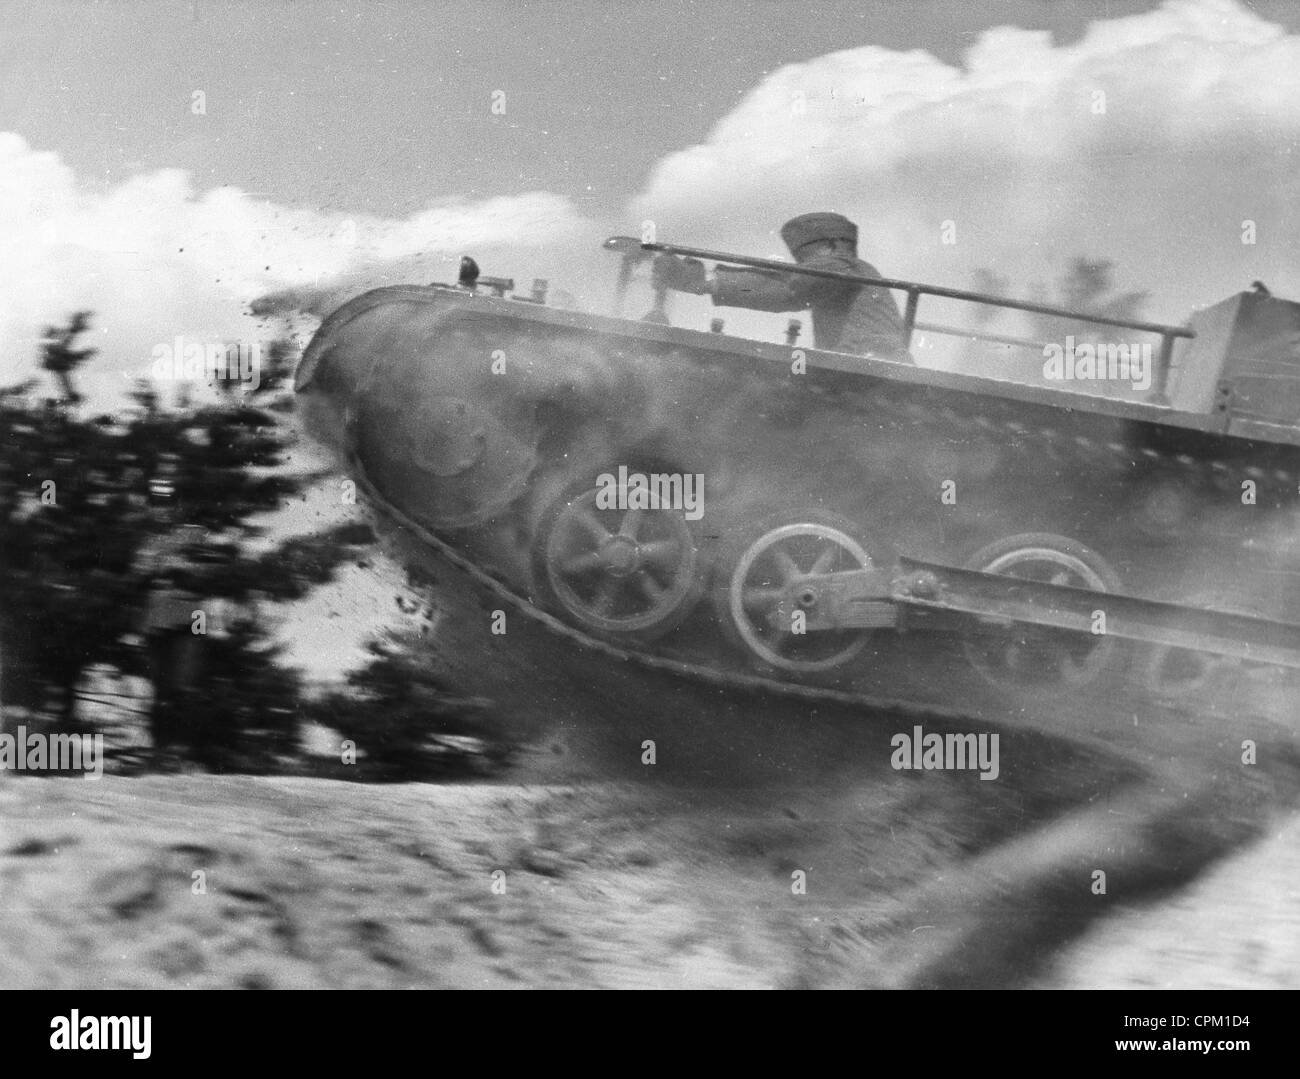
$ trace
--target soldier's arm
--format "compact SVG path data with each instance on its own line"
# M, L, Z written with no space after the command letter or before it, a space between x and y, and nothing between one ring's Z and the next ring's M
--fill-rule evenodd
M810 284L814 279L801 275L765 270L730 267L718 265L709 289L715 305L779 312L802 310L810 305Z

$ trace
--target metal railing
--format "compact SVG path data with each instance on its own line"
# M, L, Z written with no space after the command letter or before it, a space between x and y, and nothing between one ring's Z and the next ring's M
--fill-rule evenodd
M656 252L877 287L905 292L907 296L904 314L904 348L909 347L914 329L1030 347L1043 346L1027 339L962 330L917 322L920 298L924 295L1049 316L1098 325L1122 328L1158 335L1162 341L1152 384L1154 397L1163 398L1166 382L1171 366L1174 341L1179 338L1192 339L1195 335L1190 328L1130 319L1122 319L1072 310L1052 305L1004 298L973 291L934 286L899 279L877 278L843 272L811 268L795 263L764 259L666 243L640 243L635 246L644 252ZM613 240L627 241L622 237L606 241L609 249L627 251L626 244L614 245Z

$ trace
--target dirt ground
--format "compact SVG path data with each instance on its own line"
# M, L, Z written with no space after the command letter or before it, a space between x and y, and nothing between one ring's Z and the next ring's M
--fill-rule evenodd
M138 778L9 780L0 789L3 846L0 850L0 985L7 987L773 987L811 984L830 959L867 970L874 927L883 935L905 912L898 901L908 888L982 841L980 820L962 811L969 794L942 780L932 788L896 777L814 802L806 791L747 793L638 788L628 783L570 786L363 784L311 779L223 778L197 774ZM807 873L807 894L794 895L792 872ZM950 825L965 815L965 832Z
M979 786L944 775L884 772L857 783L783 789L705 789L627 781L560 784L363 784L333 780L180 774L139 778L6 778L0 786L0 982L6 988L227 987L554 987L753 988L911 985L934 940L959 930L959 951L1020 930L1019 912L994 906L972 927L944 912L933 896L951 881L962 899L975 897L961 874L1035 838L1041 808L999 783ZM1155 905L1120 906L1027 982L1037 987L1300 986L1298 821L1280 819L1265 839ZM806 894L795 894L793 873L806 873Z
M1204 877L1170 898L1117 913L1063 951L1040 986L1065 988L1300 989L1300 817L1278 815L1262 840L1210 870Z

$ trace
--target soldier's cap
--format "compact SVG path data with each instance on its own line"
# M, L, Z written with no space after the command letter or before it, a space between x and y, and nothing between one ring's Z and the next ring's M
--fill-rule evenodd
M813 212L795 217L781 227L781 237L791 252L796 253L803 246L812 242L824 240L847 240L856 245L858 237L858 229L854 223L840 214L829 212Z

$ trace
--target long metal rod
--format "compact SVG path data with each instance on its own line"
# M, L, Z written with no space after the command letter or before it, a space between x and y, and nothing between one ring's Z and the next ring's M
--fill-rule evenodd
M941 565L903 557L898 560L903 574L894 584L892 599L907 607L1026 623L1089 634L1098 627L1097 612L1105 613L1104 635L1300 669L1300 625L1253 616L1191 607L1114 593L1103 593Z
M930 333L1010 345L1042 351L1046 343L1014 336L993 334L924 322L915 322L914 330Z
M926 285L899 279L875 278L835 271L814 269L797 264L664 243L642 243L641 248L646 250L822 278L905 291L912 295L928 295L1059 317L1174 337L1192 338L1196 335L1189 328L1132 320L1125 320L1084 313L1053 306L1008 299L975 292Z

